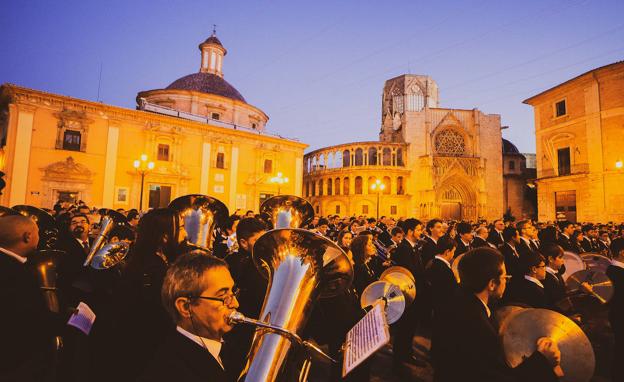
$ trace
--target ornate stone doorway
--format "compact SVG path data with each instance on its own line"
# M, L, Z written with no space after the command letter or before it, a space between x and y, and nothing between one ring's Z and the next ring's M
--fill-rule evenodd
M440 207L441 211L441 218L445 220L456 220L458 221L462 219L461 203L457 202L443 202Z
M60 199L71 200L83 200L87 205L91 205L91 190L93 173L84 165L75 162L71 156L64 161L55 162L41 169L44 173L42 180L42 206L50 208Z

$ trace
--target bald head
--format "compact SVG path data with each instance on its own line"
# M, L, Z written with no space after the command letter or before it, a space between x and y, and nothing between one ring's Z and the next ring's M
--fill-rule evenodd
M39 241L38 228L36 224L31 218L19 215L13 215L9 216L0 217L0 246L10 250L22 256L26 256L31 252L36 249Z
M482 237L480 238L486 239L488 235L488 229L484 227L479 227L476 231L477 236Z

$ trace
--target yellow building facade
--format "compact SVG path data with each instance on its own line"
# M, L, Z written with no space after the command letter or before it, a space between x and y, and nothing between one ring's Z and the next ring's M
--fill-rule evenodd
M538 204L538 218L544 221L565 219L581 222L595 222L624 221L624 118L624 62L621 61L592 70L525 100L534 110L536 145Z
M377 212L377 197L379 197L379 216L414 216L426 219L437 217L468 220L500 218L503 214L502 135L499 115L486 114L476 109L468 110L444 108L439 107L437 84L429 76L415 75L403 75L386 81L382 95L381 129L378 142L357 142L323 148L306 154L304 158L304 195L310 199L317 212L323 214L360 215L376 216ZM380 193L372 186L378 180L386 186Z
M301 195L304 144L292 139L286 139L266 132L267 114L247 103L238 91L223 79L223 61L226 51L214 34L200 45L201 63L199 72L178 79L166 88L140 92L137 97L137 111L6 84L0 88L0 131L2 135L2 157L0 169L5 172L7 185L0 197L0 204L7 206L25 204L50 208L58 200L82 200L91 206L114 208L139 208L142 178L133 165L144 153L155 165L144 177L143 207L163 207L176 197L192 193L208 194L224 202L233 213L236 209L257 211L261 201L279 192ZM281 185L271 181L279 173L290 181Z

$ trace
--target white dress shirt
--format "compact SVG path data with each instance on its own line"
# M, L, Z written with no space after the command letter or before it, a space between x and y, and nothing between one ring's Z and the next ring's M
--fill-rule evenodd
M624 268L624 263L621 262L616 260L612 260L611 263L611 265L616 266L622 268Z
M556 277L557 275L557 271L548 266L545 267L546 271Z
M179 326L176 327L178 332L196 343L200 346L204 348L216 359L220 366L224 369L224 367L219 355L222 346L222 342L198 336L187 331Z
M0 252L5 254L9 256L14 258L21 263L26 263L27 259L27 258L17 254L17 253L14 252L4 248L0 247Z
M534 283L543 289L544 287L540 280L537 279L531 276L527 275L524 276L525 279Z
M453 269L451 267L451 264L445 259L439 255L436 255L435 258L441 261L446 264L449 268L449 269Z
M489 318L491 316L491 312L487 304L477 296L475 295L481 303L482 303L486 310L487 317Z

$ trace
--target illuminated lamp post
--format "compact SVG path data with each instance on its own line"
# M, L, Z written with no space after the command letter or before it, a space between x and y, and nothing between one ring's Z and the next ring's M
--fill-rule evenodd
M381 180L377 179L376 180L371 186L371 189L375 192L377 193L377 206L376 208L377 220L379 220L379 214L380 196L381 192L385 189L386 186Z
M144 182L146 174L154 169L154 162L148 161L148 156L145 154L141 154L140 159L134 160L133 166L136 170L141 176L140 200L139 211L142 211L142 204L144 188Z
M277 195L280 195L281 185L284 184L288 183L289 179L287 177L283 177L283 174L280 172L278 172L276 176L272 177L270 180L271 183L277 184L278 188Z
M616 170L617 169L622 169L624 166L624 162L620 159L618 159L615 163Z

